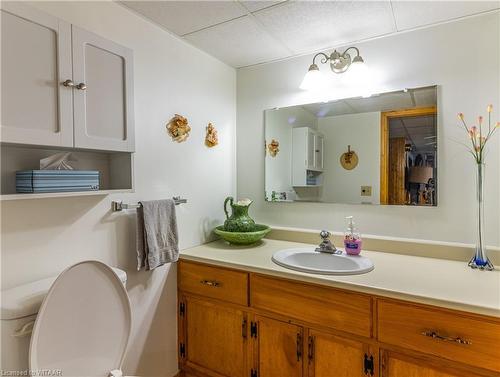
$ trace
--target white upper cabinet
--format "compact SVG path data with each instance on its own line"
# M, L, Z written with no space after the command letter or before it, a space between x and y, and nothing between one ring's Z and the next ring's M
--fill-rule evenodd
M61 84L66 80L72 78L71 55L71 25L23 4L11 2L1 4L1 114L0 121L1 141L5 142L69 147L73 146L73 126L72 89Z
M323 171L323 142L324 136L320 133L309 127L298 127L293 129L292 134L292 153L299 166L304 169L315 171Z
M323 152L324 136L313 129L309 127L298 127L292 129L292 186L296 187L315 186L319 186L321 181L321 174L324 168L323 159Z
M132 152L134 148L134 130L132 84L132 66L133 62L132 51L117 44L74 26L72 26L73 48L73 76L75 84L74 97L74 135L75 147L80 148L100 149Z
M134 152L133 65L133 51L25 5L10 2L2 4L1 17L1 122L2 142L99 150Z

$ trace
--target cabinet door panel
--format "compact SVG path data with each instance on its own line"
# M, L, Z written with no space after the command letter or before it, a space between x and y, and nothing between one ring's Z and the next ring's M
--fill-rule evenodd
M315 134L308 130L307 133L307 168L310 169L315 169L315 148L314 150L315 144Z
M381 352L382 364L382 370L381 377L466 377L481 377L470 370L458 369L455 364L451 365L440 361L432 361L420 359L399 353L382 350Z
M257 344L257 352L259 376L266 377L298 377L302 376L302 372L303 346L302 342L303 336L303 331L302 327L264 317L256 316L256 322L258 327Z
M87 89L82 90L77 87L74 92L75 114L75 146L83 148L123 151L134 151L132 80L132 52L128 49L91 33L73 26L73 67L75 84L84 83Z
M3 142L56 146L73 146L72 101L72 89L61 84L66 80L72 78L71 63L71 30L69 24L25 5L11 2L2 4L1 18L1 129Z
M364 360L365 354L368 356L373 356L368 347L362 343L356 341L330 335L316 331L310 329L309 334L309 376L320 377L331 377L333 372L335 376L350 377L364 377ZM376 360L373 364L376 365Z
M186 321L184 326L185 332L186 361L187 365L195 368L200 367L217 373L222 376L233 377L244 376L245 366L245 348L246 342L242 332L245 315L242 311L221 305L200 300L188 298L186 302Z
M315 135L315 168L319 170L323 170L323 136L319 135Z

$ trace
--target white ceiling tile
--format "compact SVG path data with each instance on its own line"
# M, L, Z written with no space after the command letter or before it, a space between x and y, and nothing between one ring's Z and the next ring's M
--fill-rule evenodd
M242 3L248 11L253 12L272 6L281 3L286 0L273 1L269 0L250 0L242 1L240 0L240 3Z
M306 1L302 2L288 2L281 6L273 7L254 13L270 33L276 36L295 52L304 52L317 50L353 41L381 35L395 31L395 27L390 2L386 1Z
M240 67L272 60L285 57L290 55L286 48L263 31L251 17L247 16L225 23L185 36L185 39L201 49L209 52L214 56L234 67Z
M404 30L462 17L500 8L500 1L495 1L393 1L392 4L398 30Z
M183 35L226 21L242 16L246 14L245 9L238 3L231 1L122 1L121 3L133 10L147 17L158 24L178 35Z

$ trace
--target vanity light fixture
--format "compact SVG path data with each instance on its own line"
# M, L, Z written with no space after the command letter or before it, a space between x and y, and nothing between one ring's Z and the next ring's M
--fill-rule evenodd
M330 61L330 67L331 71L338 74L346 72L350 67L352 71L356 71L355 75L360 75L362 70L366 70L366 66L362 57L360 56L359 49L355 47L348 47L342 54L335 49L329 56L322 52L316 54L313 58L313 60L300 86L300 89L309 90L318 88L325 84L325 78L321 73L318 66L315 61L318 56L322 57L320 61L323 65ZM356 54L353 59L348 51L354 50Z

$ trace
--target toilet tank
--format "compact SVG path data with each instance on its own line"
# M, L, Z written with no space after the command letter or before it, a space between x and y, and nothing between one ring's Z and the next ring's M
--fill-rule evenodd
M1 345L0 371L5 374L8 371L28 371L29 367L29 347L31 336L31 332L39 309L48 291L57 277L52 277L40 280L1 291L0 331ZM116 268L112 268L125 286L127 277L125 271Z

